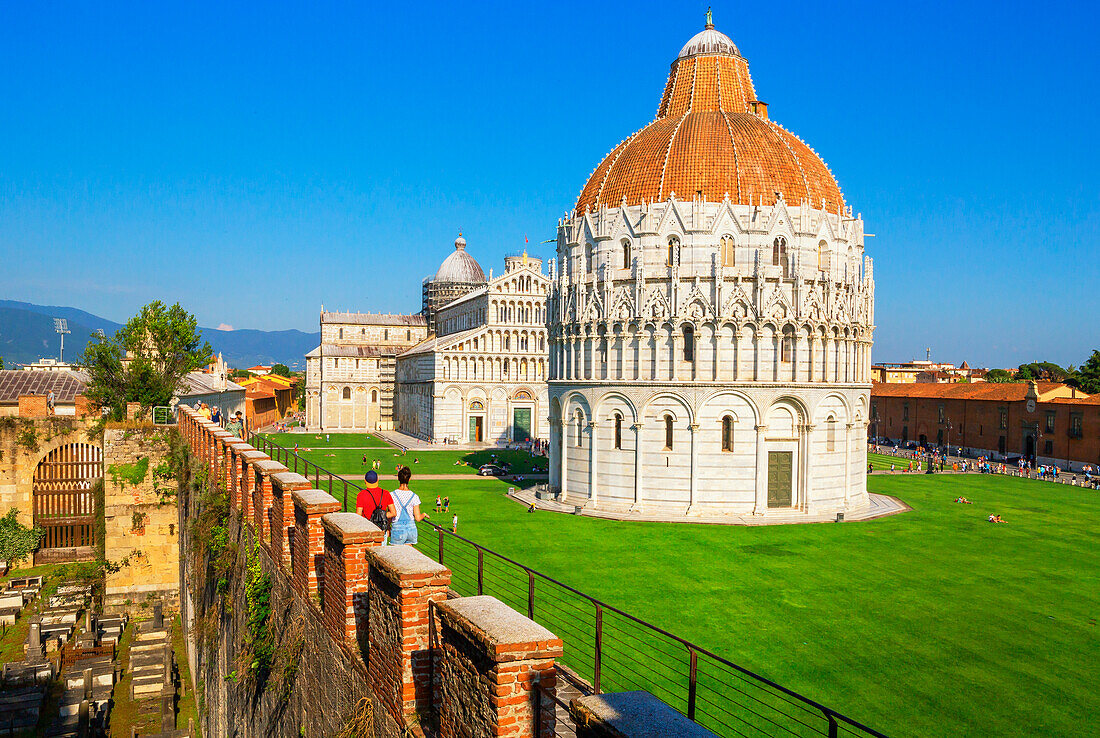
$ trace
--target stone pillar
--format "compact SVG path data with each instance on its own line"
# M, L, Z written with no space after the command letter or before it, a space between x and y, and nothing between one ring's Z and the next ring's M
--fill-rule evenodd
M699 424L693 423L689 425L690 439L690 487L688 513L692 511L698 500L697 496L698 492L697 486L698 466L698 451L699 441L698 436Z
M589 423L590 440L589 486L589 500L594 507L597 503L597 486L598 478L597 469L598 425L597 421L593 420Z
M851 480L852 430L854 426L853 422L846 423L845 444L845 465L844 488L844 502L846 509L850 502Z
M563 504L567 501L568 485L568 457L569 449L567 435L568 427L569 423L563 413L562 420L560 438L561 442L559 458L560 472L560 500ZM562 411L564 414L565 409L563 406Z
M669 379L673 382L679 381L679 369L681 353L681 348L682 336L679 330L674 329L670 335L670 353L669 358L670 364Z
M641 691L593 695L572 699L569 710L575 724L577 738L649 738L653 736L676 736L680 738L714 738L715 734L693 722L649 693Z
M804 512L812 512L812 507L816 505L816 501L812 500L813 484L812 466L811 442L815 426L807 423L800 426L800 438L798 448L798 480L797 494L801 504L797 507Z
M440 738L463 738L487 735L509 738L534 738L553 732L553 710L547 709L541 716L537 712L540 688L553 693L556 681L554 663L563 653L562 641L549 631L490 596L477 596L440 602L435 606L438 617L435 625L438 648L436 663L441 693L436 700ZM536 716L545 722L536 726Z
M269 519L270 540L269 545L274 560L281 563L286 568L291 568L292 532L295 526L294 506L292 495L293 491L305 491L311 489L311 483L301 475L290 471L271 474L272 488L272 502Z
M369 572L369 625L365 628L360 623L360 637L364 630L368 632L367 663L375 698L397 723L403 727L416 713L427 714L432 708L432 671L429 623L431 602L446 601L452 572L411 546L399 545L374 548L370 553Z
M326 629L339 641L357 641L359 613L365 614L367 609L366 594L369 582L367 556L368 550L382 545L383 531L358 513L333 512L325 515L320 519L324 530L324 573L322 591L322 607Z
M754 515L762 515L766 513L767 509L768 483L768 461L766 435L767 426L758 424L756 428L756 494Z
M759 326L755 326L753 332L753 342L752 346L753 354L753 374L752 381L760 382L760 333Z
M270 459L261 459L249 463L249 475L252 486L252 519L257 538L266 543L269 539L269 511L272 506L272 474L288 471L285 466L278 462Z
M341 510L341 504L327 492L312 489L291 492L294 509L294 518L295 528L293 536L292 561L292 579L295 591L307 598L318 593L323 585L324 534L321 520L324 515Z
M634 502L630 511L641 510L644 498L643 479L643 458L642 435L644 426L643 422L639 421L632 425L635 435L634 481Z
M733 333L733 347L734 351L733 368L733 381L739 381L740 377L741 346L740 345L741 335L740 331L735 329Z
M642 369L643 353L643 343L647 334L643 331L639 331L634 334L635 346L634 379L639 380L643 379Z
M712 379L717 382L720 378L721 342L722 328L720 324L716 322L714 326L713 341L713 358Z

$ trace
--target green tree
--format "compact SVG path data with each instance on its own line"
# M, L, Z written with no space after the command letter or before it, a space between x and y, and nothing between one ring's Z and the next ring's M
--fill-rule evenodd
M1088 360L1079 368L1075 374L1075 385L1088 394L1096 394L1100 393L1100 350L1094 350Z
M284 364L276 363L271 367L270 374L287 377L292 376L289 367Z
M0 370L4 370L4 366L3 357L0 357Z
M39 528L29 528L18 522L18 510L13 506L7 514L0 519L0 558L13 567L18 562L32 554L37 548L44 531Z
M170 307L157 300L147 305L113 336L93 335L79 362L90 376L87 393L89 399L104 407L110 408L113 419L123 419L127 402L138 402L145 408L168 404L179 386L180 380L189 372L200 368L209 362L212 352L210 345L202 340L194 316L186 312L178 303Z
M994 383L1009 383L1013 381L1013 375L1006 370L997 368L991 370L986 374L985 379L987 382Z

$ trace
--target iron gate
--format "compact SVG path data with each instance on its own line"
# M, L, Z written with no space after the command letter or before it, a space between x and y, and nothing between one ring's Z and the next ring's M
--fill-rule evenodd
M44 531L41 549L75 548L94 545L95 518L96 514L92 483L103 474L102 450L96 446L75 443L64 445L50 452L36 467L33 482L33 523Z

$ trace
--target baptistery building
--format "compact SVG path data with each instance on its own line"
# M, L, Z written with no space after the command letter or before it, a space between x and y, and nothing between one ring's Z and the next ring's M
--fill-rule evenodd
M864 223L848 204L827 165L809 145L774 121L754 88L747 63L729 37L715 30L708 15L706 28L685 44L673 62L654 120L613 148L587 179L573 211L560 221L548 306L551 485L566 502L591 509L665 515L753 515L786 518L856 510L866 507L866 426L869 398L874 286L871 260L864 255Z

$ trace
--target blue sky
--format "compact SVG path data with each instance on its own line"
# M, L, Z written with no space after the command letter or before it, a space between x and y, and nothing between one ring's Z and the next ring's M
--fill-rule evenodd
M707 2L550 3L147 3L42 2L0 5L0 273L0 297L49 304L66 304L122 321L152 298L182 302L204 325L315 330L318 307L398 312L419 310L420 283L448 253L459 229L483 267L501 269L502 255L554 236L556 219L572 205L588 174L613 145L653 118L671 61L684 41L700 29ZM1079 364L1100 342L1097 240L1100 212L1098 13L1095 4L925 3L754 4L714 2L715 24L741 47L770 115L820 151L867 224L877 283L876 361L932 357L980 365L1010 365L1037 359Z

